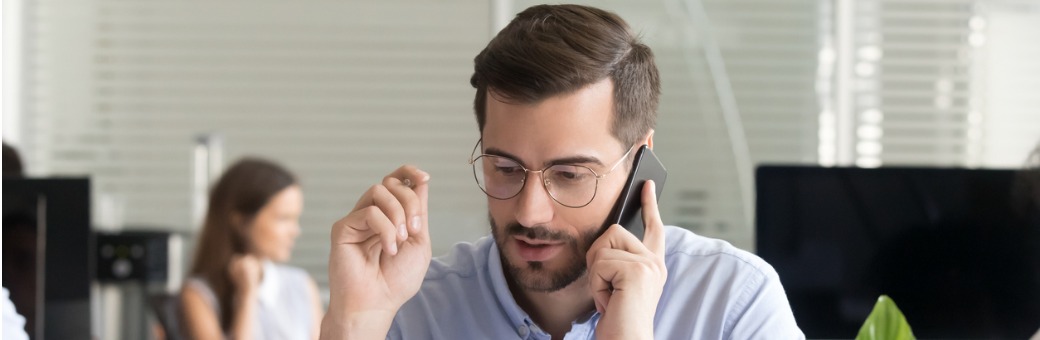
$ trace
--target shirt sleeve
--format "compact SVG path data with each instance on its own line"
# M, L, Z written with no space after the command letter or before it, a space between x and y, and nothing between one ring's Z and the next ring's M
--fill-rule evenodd
M763 272L763 275L747 280L740 297L738 306L732 312L736 314L726 319L734 321L728 339L805 339L805 336L796 323L785 292L775 271L769 268Z

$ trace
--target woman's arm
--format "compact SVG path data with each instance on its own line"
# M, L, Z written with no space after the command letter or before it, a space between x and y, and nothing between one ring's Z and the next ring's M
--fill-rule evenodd
M214 308L210 306L203 294L195 287L191 285L185 285L180 295L181 305L183 312L182 318L187 338L196 339L220 339L224 337L221 330L219 319Z
M236 255L231 260L228 268L234 289L232 300L233 307L230 334L230 339L239 339L248 340L253 339L254 322L258 301L258 290L262 270L260 260L252 255Z
M234 307L232 315L232 322L231 326L230 339L253 339L254 322L258 299L255 287L236 290L233 300Z

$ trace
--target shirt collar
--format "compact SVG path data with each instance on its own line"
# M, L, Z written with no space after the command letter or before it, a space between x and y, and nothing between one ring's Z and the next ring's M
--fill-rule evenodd
M496 243L492 238L488 257L488 272L490 276L491 284L494 294L514 327L527 327L527 329L539 329L526 312L520 308L510 290L504 274L504 270L502 263L501 255ZM601 315L594 310L589 313L572 322L572 333L580 333L585 334L593 331ZM520 336L526 339L526 333Z
M504 270L500 253L496 243L492 238L488 259L488 268L494 294L509 318L512 324L517 325L532 325L533 323L528 314L521 309L515 300L510 290L504 274Z

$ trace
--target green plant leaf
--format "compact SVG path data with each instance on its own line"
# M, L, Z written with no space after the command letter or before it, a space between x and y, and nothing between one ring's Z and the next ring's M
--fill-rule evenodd
M881 295L878 299L872 311L861 328L856 338L858 340L914 340L915 338L909 325L901 311L898 308L893 300L886 295Z

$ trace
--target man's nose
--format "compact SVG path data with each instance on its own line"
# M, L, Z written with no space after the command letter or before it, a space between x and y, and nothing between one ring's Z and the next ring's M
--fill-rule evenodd
M547 224L553 219L555 204L544 184L543 173L539 172L530 172L520 193L517 197L517 201L515 215L517 222L525 226L533 226Z

